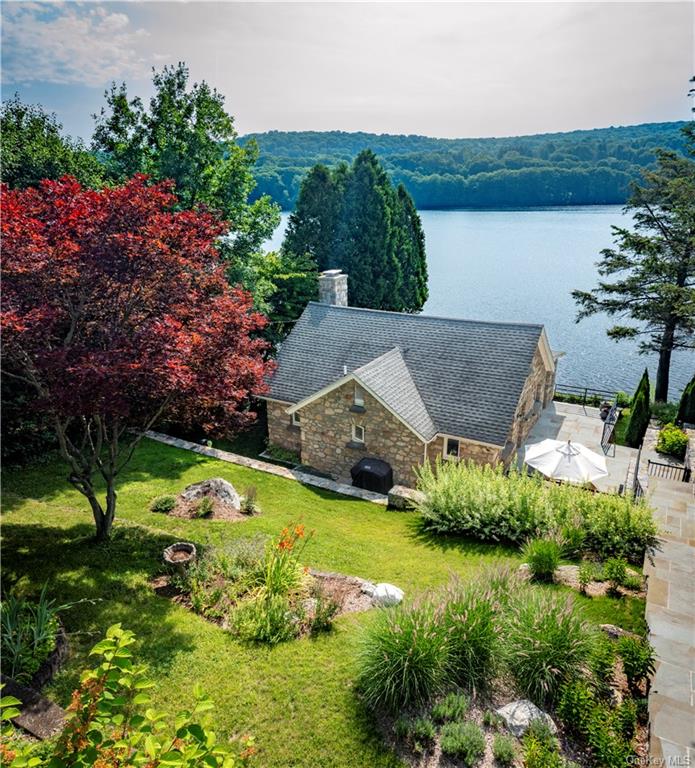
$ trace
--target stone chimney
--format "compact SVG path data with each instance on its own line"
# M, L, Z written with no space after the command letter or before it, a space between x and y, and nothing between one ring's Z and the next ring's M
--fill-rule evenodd
M348 275L342 273L340 269L330 269L319 274L319 302L323 304L346 307L348 304Z

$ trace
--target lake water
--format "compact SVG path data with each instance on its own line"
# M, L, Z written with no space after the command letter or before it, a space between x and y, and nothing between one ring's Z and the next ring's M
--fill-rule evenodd
M657 363L656 356L638 355L636 344L628 341L614 342L607 338L605 330L612 323L604 316L595 316L575 324L576 306L570 294L573 289L591 289L597 282L595 265L601 249L612 245L611 225L629 225L619 206L602 206L504 211L420 211L426 238L429 277L429 299L423 310L427 314L468 319L544 323L553 350L565 352L558 364L558 381L564 384L633 391L646 364L653 379ZM674 352L671 370L670 398L676 400L695 370L695 352ZM267 244L269 250L280 246L288 217L284 212L281 225Z

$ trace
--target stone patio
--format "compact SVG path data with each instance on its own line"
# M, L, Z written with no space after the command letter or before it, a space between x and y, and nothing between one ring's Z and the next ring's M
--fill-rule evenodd
M600 455L604 455L601 443L604 423L600 417L598 408L565 403L554 402L545 409L526 440L527 444L540 442L545 439L568 440L582 444ZM617 491L621 485L625 483L628 475L634 468L638 450L622 446L612 445L606 457L607 468L609 473L607 477L598 479L594 484L599 491Z

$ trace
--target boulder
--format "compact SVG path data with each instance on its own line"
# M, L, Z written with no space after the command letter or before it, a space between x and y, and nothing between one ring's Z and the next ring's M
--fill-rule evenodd
M398 604L403 600L404 594L403 590L391 584L385 583L380 583L375 585L374 589L371 594L373 602L377 605L386 606L390 606Z
M549 727L552 733L556 733L557 729L551 717L540 709L530 701L526 700L519 700L510 703L496 710L496 712L505 722L508 729L514 736L518 738L522 737L532 722L539 719L544 720Z
M212 478L207 480L192 484L186 487L181 494L181 499L187 502L191 502L207 496L215 499L239 510L241 503L240 497L232 484L223 478Z

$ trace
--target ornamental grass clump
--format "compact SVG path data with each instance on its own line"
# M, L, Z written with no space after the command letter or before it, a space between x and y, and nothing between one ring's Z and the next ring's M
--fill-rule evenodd
M588 661L593 644L594 635L577 610L570 598L560 598L529 590L511 605L507 619L504 647L506 663L519 689L535 703L541 706L553 703L562 685L581 673Z
M562 548L556 540L548 538L542 539L532 539L526 542L522 549L522 557L528 565L532 578L538 581L548 582L552 582L554 578L554 574L559 564L562 552Z
M449 653L449 641L446 632L442 631L439 609L428 600L413 606L400 606L382 610L368 630L359 658L359 686L365 701L371 708L395 711L425 703L441 692L448 679Z
M452 677L456 683L469 690L483 689L490 683L495 672L499 648L499 637L495 623L496 617L496 607L494 599L494 593L484 588L480 582L464 585L455 580L443 593L444 608L442 612L442 622L449 640L449 665Z

